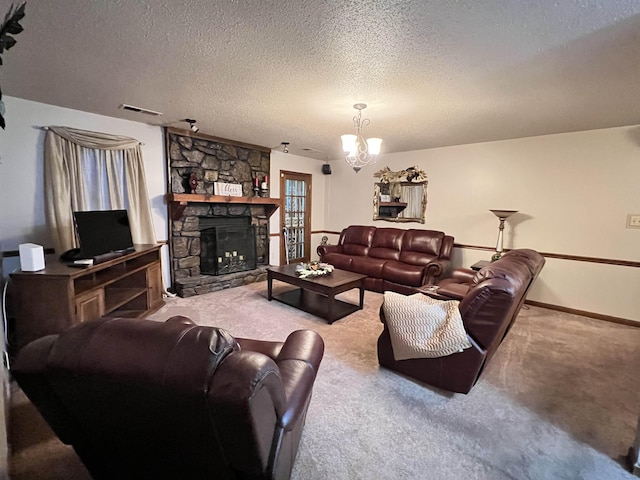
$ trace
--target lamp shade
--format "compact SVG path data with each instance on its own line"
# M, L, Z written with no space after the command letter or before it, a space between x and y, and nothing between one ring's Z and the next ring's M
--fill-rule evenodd
M380 138L368 138L367 141L368 151L369 155L377 155L380 153L381 149L382 139Z
M356 143L357 139L357 136L352 134L347 134L341 136L343 146L343 150L345 154L354 155L357 153Z
M507 218L514 214L518 212L519 211L513 210L505 210L491 209L490 211L499 218Z

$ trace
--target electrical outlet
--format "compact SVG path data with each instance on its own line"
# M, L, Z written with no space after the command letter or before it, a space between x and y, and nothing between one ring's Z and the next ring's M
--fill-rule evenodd
M627 228L640 228L640 214L628 214L627 219Z

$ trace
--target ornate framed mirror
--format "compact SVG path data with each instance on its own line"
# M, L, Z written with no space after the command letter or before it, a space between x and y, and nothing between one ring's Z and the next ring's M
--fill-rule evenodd
M427 174L416 166L395 172L386 167L373 175L381 181L374 183L373 212L373 220L383 220L393 222L414 222L425 223L425 216L427 201Z

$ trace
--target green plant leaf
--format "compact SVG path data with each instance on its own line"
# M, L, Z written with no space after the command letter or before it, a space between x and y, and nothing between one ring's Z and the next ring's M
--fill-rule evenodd
M23 3L16 8L12 5L5 17L4 21L0 26L0 41L9 38L9 34L15 35L23 31L23 27L18 23L25 17L25 9L26 3ZM8 49L15 44L15 40L11 39L14 41L9 45L5 45L5 49Z
M5 50L8 50L14 46L17 42L11 35L16 35L22 32L23 28L19 22L25 17L25 12L26 2L24 2L17 7L12 4L4 18L3 22L0 26L0 66L3 65L2 54ZM0 91L0 126L3 130L6 126L4 118L5 109L4 104L1 100L2 96L1 89Z
M18 23L14 21L11 21L6 27L6 32L10 34L17 34L23 31L23 27Z
M4 24L11 22L9 21L14 21L19 22L25 15L25 10L26 2L24 2L15 9L13 3L5 16Z
M8 35L6 35L0 38L0 51L1 53L2 49L7 50L14 46L17 42L14 38Z

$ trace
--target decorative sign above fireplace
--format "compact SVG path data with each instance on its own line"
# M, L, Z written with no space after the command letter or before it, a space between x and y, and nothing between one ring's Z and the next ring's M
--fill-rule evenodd
M242 185L238 184L218 182L214 182L213 187L214 185L214 194L222 196L232 196L241 197L243 196Z

